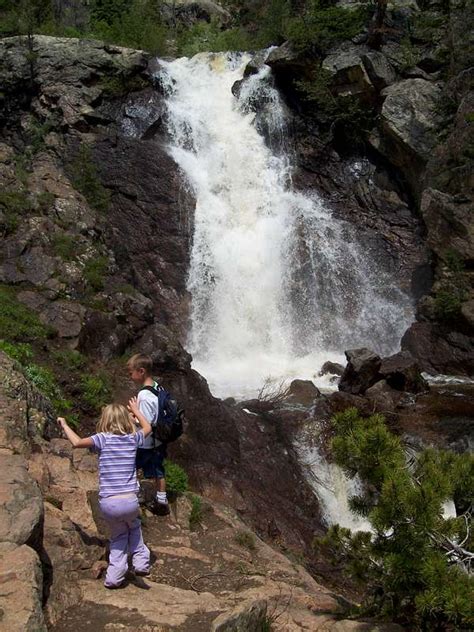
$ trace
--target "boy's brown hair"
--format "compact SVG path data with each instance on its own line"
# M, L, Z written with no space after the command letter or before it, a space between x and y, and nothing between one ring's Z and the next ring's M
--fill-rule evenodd
M127 363L127 367L132 370L144 369L146 375L151 376L153 368L153 363L152 358L148 355L139 353L134 355L129 359Z

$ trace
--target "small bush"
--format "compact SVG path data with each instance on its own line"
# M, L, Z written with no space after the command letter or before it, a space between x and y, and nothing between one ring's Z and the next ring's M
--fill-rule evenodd
M366 7L352 9L336 6L323 6L319 0L312 1L303 15L295 17L289 20L287 28L286 35L295 49L306 52L323 54L331 47L344 40L350 39L359 33L367 22L368 16Z
M61 233L53 236L52 239L52 245L54 254L65 261L72 261L80 254L82 250L81 246L77 242L77 236L72 235L65 233Z
M104 406L110 397L111 391L110 381L109 381L108 377L102 374L88 375L82 375L81 381L82 397L83 401L97 411Z
M12 288L5 286L0 286L0 338L8 342L26 342L44 338L50 335L51 330L41 323L37 315L27 307L17 300L15 292Z
M91 207L100 212L104 213L108 210L110 199L109 191L103 186L98 175L97 170L92 158L92 152L88 145L82 144L77 155L70 165L71 180L74 187L84 196Z
M167 459L165 463L166 479L166 487L168 492L175 494L182 494L188 490L188 478L186 473L182 467Z
M46 213L50 209L53 204L55 200L55 195L49 192L42 192L37 195L36 200L37 205L38 209L41 213Z
M203 518L203 510L202 499L198 496L194 494L190 495L191 506L191 511L189 519L190 530L195 530L202 524Z
M235 541L241 546L251 551L256 551L256 540L254 534L250 532L243 531L238 533L235 537Z
M31 347L28 343L10 343L4 340L0 340L0 350L7 354L9 357L23 365L33 358L33 353Z
M21 190L16 190L14 191L0 191L0 211L3 216L3 220L1 220L2 230L4 235L8 235L15 231L21 221L32 209L32 205L26 192Z
M107 271L108 263L107 257L103 256L97 256L87 261L83 272L84 278L89 286L96 291L103 289L104 285L104 277Z
M75 350L67 349L60 349L62 350L53 351L52 354L53 359L62 367L70 371L75 371L83 369L87 363L87 359L79 352Z
M178 38L178 47L180 54L190 57L200 52L241 51L250 50L254 46L248 33L241 28L237 28L222 30L216 20L209 23L203 22L198 22L188 29L181 32Z
M29 364L23 367L23 372L26 378L46 397L50 400L57 412L61 415L66 414L71 408L71 402L65 399L53 373L50 369L36 364Z

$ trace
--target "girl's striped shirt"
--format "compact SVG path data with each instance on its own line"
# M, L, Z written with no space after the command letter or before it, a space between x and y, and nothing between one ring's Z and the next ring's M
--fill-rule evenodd
M93 451L99 453L99 498L120 494L137 493L139 488L136 473L136 454L137 448L142 446L144 441L144 431L140 430L135 433L124 435L117 435L110 433L98 433L90 437L94 443Z

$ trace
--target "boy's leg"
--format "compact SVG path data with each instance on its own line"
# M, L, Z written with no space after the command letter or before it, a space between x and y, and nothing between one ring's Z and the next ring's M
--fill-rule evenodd
M130 513L134 511L136 516L138 512L138 504L135 499L133 508L128 504L124 506L125 499L121 498L115 499L109 499L105 498L100 501L100 507L101 511L110 531L110 543L109 562L104 583L105 586L110 588L119 586L123 583L128 567L128 551L129 529L129 522L132 517Z
M144 543L141 527L141 522L139 518L135 518L130 525L129 536L129 551L132 557L132 563L135 572L141 574L148 574L150 567L150 551Z
M155 484L156 496L156 501L159 511L166 515L169 511L168 501L166 491L166 484L164 462L166 455L166 445L161 444L156 452L154 463Z

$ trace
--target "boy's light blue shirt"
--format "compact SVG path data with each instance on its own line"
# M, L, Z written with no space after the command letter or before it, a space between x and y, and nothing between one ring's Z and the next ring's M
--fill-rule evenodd
M137 397L139 410L145 417L151 425L155 424L158 418L158 408L159 404L158 399L153 393L148 390L140 390ZM161 444L158 440L154 443L152 433L150 433L145 439L144 443L141 447L145 449L150 449ZM157 389L158 384L154 381L153 387Z

